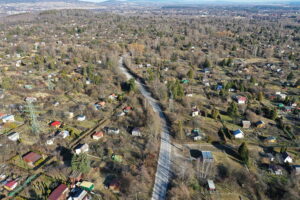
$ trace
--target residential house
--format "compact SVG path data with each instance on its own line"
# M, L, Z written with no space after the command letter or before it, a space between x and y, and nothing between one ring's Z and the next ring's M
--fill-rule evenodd
M293 165L293 170L295 173L295 175L300 175L300 165Z
M251 123L252 122L248 121L243 120L242 123L242 127L246 129L247 129L251 127Z
M120 191L120 185L121 187L120 181L116 178L112 179L114 180L108 181L110 182L106 185L104 186L109 189L114 193L119 193Z
M126 114L130 112L132 109L133 108L129 106L125 106L127 107L123 108L123 112Z
M53 145L54 143L54 138L51 138L46 141L46 145Z
M92 136L92 137L94 140L98 140L104 137L104 132L100 131L99 132L95 132Z
M77 121L82 121L86 120L86 116L84 115L78 115L77 117Z
M272 136L269 136L265 138L264 141L266 143L276 143L277 141L276 137Z
M65 130L61 131L57 134L57 135L63 138L64 139L70 136L70 135L69 131Z
M286 152L284 152L280 155L282 156L282 161L285 163L292 163L293 161L292 157Z
M81 172L74 170L73 170L69 177L69 179L72 185L75 185L75 183L81 181L83 177L83 174Z
M35 165L41 158L42 160L42 156L39 154L34 152L31 152L27 153L27 154L23 156L23 159L29 166L34 167L35 167Z
M5 115L1 117L3 123L14 122L15 120L14 115Z
M216 90L219 91L223 89L223 85L219 84L216 86Z
M32 103L37 101L37 98L33 97L26 97L25 100L27 102Z
M280 92L276 92L276 96L281 100L285 100L287 96L287 95Z
M240 104L245 104L247 100L247 98L243 96L237 96L236 99L239 105Z
M96 110L99 110L105 107L105 103L106 105L105 101L101 101L95 104L94 105Z
M76 188L72 189L67 200L89 200L91 199L88 194L88 192L83 189L79 187L74 187Z
M109 134L115 134L116 135L120 133L120 130L118 128L110 127L105 127L105 131Z
M233 131L234 138L239 139L245 138L244 137L244 135L243 130L242 132L239 128L238 130Z
M48 198L48 200L64 200L66 199L69 192L69 190L67 186L68 185L62 184L61 183L58 187L53 190Z
M20 138L20 134L17 132L13 132L8 135L8 139L15 142L19 140Z
M50 123L51 128L52 127L59 128L61 126L61 122L59 121L54 121Z
M283 173L283 172L282 168L277 165L273 164L272 164L270 165L269 166L269 171L274 174L277 175L282 175Z
M125 116L125 112L121 111L123 112L119 112L115 114L119 117L124 116Z
M191 137L192 137L194 141L202 140L204 138L205 134L200 131L200 129L193 129L191 132Z
M132 136L141 136L141 133L140 128L136 127L132 129L134 130L131 131Z
M87 191L91 192L94 188L94 184L90 182L86 181L84 181L80 183L79 186L80 187Z
M203 162L213 162L214 160L213 156L211 151L201 151L202 158Z
M265 124L264 122L260 120L261 121L256 122L256 127L258 128L262 128L266 125Z
M10 180L12 181L8 181L4 186L5 189L9 191L12 191L17 187L18 183L16 180Z
M215 185L213 180L208 179L207 182L208 186L208 190L211 191L215 191L216 189Z
M78 144L75 149L75 153L77 154L84 153L89 151L89 145L87 144Z
M108 99L112 100L116 100L118 96L114 94L112 94L108 96Z

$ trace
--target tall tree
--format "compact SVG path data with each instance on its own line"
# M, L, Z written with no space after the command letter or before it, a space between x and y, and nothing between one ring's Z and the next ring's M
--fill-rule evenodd
M243 142L240 146L238 150L239 155L244 164L247 165L249 164L249 151L245 142Z

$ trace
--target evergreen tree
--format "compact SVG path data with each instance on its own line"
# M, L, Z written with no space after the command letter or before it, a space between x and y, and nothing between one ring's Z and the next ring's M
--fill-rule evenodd
M258 101L261 101L259 102L263 101L263 96L264 98L263 92L260 91L258 94Z
M220 115L219 110L218 110L214 108L215 109L213 109L211 114L212 118L216 120L219 116Z
M234 102L232 102L227 110L227 114L233 118L235 118L239 116L239 113L237 104Z
M291 80L295 77L294 76L293 72L290 72L287 77L287 80Z
M206 58L203 64L203 67L206 68L210 68L211 66L211 62Z
M187 75L190 80L194 79L194 71L191 69L190 69L187 74Z
M243 142L240 146L238 150L239 155L244 164L248 165L249 163L249 151L245 142Z
M134 91L135 91L136 87L136 84L134 79L132 77L127 83L129 92Z
M276 108L272 109L272 110L270 114L270 118L273 120L276 120L278 116L278 112Z

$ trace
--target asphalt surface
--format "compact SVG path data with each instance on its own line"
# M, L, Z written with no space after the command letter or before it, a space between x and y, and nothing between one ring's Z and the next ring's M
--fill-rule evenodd
M166 119L164 114L158 102L152 97L151 93L147 91L143 84L136 79L136 83L141 93L147 100L151 106L153 108L154 112L158 114L161 120L162 131L161 134L161 141L159 154L157 168L155 178L155 182L153 188L152 196L151 200L161 200L165 199L168 185L171 173L170 174L171 158L171 147L169 131ZM124 75L125 75L128 80L134 77L127 71L123 64L123 57L121 57L119 61L119 68Z

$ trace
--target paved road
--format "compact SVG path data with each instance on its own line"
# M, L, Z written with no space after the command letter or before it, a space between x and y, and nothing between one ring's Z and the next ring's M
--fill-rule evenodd
M166 195L167 187L169 182L171 161L170 162L171 156L171 148L169 132L165 116L161 108L158 103L145 88L143 84L140 82L136 80L136 83L139 89L143 96L147 99L149 103L152 107L154 111L158 114L161 120L161 124L162 128L161 137L160 151L159 153L158 162L154 185L152 195L152 200L161 200L165 199ZM123 57L121 57L119 61L119 67L122 72L126 77L128 79L134 78L131 75L123 65Z

